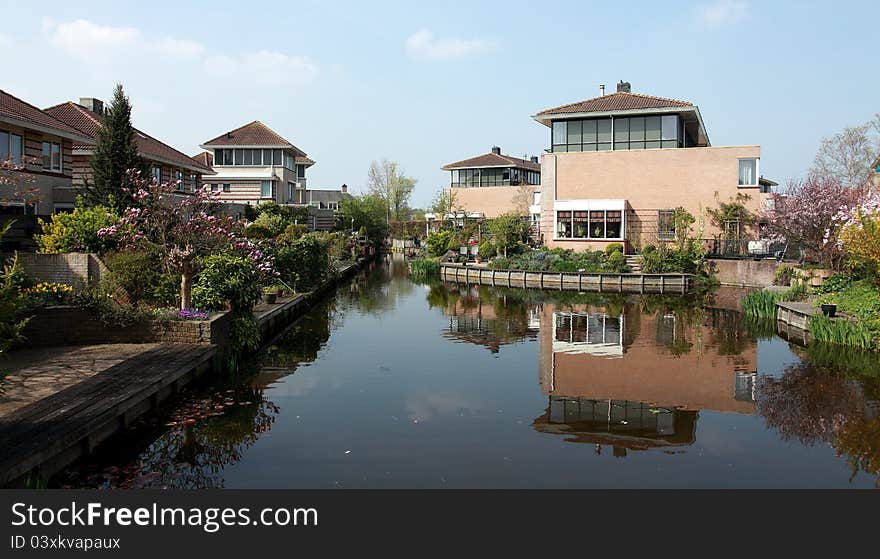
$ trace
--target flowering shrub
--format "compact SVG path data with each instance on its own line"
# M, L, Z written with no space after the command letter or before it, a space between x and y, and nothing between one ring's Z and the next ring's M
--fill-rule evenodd
M34 304L43 306L48 305L56 305L66 303L69 299L73 292L73 288L69 285L61 283L51 282L40 282L34 286L24 290L23 294Z
M90 208L77 207L70 213L59 213L45 220L39 219L42 234L35 236L40 253L91 252L102 254L113 249L115 244L114 240L98 233L114 226L119 218L107 208L102 206L95 206Z
M861 203L851 208L843 208L835 218L834 222L839 225L838 245L849 256L860 262L868 264L876 271L880 266L880 192L872 189ZM830 242L832 233L830 229L825 238Z
M105 239L115 239L124 249L144 249L151 248L157 250L165 267L181 274L181 308L191 307L191 288L196 258L220 251L231 251L252 261L259 273L266 277L276 277L273 261L256 243L240 235L240 225L230 217L215 215L219 202L219 193L211 193L204 189L197 190L194 194L181 196L177 191L179 181L164 183L142 178L138 171L130 171L127 191L135 205L124 210L118 222L98 231L98 237Z

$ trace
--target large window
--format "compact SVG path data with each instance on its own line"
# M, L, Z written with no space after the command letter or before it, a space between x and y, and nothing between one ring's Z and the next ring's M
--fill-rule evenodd
M603 240L608 239L621 240L623 229L622 210L560 210L556 212L557 232L557 238Z
M517 168L485 168L483 169L456 169L451 171L451 186L457 188L500 186L525 184L536 185L540 184L540 173Z
M0 131L0 161L11 161L12 164L19 165L23 164L23 138L21 135Z
M670 209L658 211L658 222L657 235L659 240L674 240L676 232L675 227L674 210Z
M161 166L153 166L151 169L151 174L152 178L157 184L161 183Z
M739 159L738 186L758 186L758 159L754 158L748 159Z
M261 181L261 198L273 198L273 182L268 180L263 180L265 181Z
M181 170L177 169L177 170L172 171L172 179L176 184L175 189L181 192L184 188L183 181L183 174Z
M654 116L622 117L613 119L609 117L596 119L560 121L552 122L552 151L557 152L566 152L651 149L684 147L684 142L679 115L658 115Z
M61 147L59 143L47 142L42 142L42 168L46 170L59 172L62 171L62 166Z
M294 161L294 157L280 149L224 149L214 149L214 157L215 165L222 166L268 166L272 165L285 167L292 170L295 168Z

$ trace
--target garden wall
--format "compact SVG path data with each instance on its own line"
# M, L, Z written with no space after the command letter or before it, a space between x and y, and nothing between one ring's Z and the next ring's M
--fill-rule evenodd
M774 259L764 259L760 260L746 259L707 259L710 268L719 282L723 285L743 287L764 287L772 285L777 267L781 264Z
M28 347L43 347L65 345L80 345L122 343L153 343L157 342L180 343L203 343L224 346L228 343L228 335L230 324L230 316L228 312L219 313L205 321L181 321L173 320L155 321L123 327L106 325L96 316L85 309L68 306L58 306L38 309L34 312L23 333Z
M26 273L36 281L62 283L73 286L77 291L82 291L85 287L97 285L109 272L103 262L95 254L85 253L43 254L37 253L18 253L18 262ZM9 257L14 255L5 255Z

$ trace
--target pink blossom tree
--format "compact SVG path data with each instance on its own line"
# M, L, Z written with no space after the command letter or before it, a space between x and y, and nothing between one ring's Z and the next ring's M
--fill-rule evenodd
M836 217L843 212L847 212L856 207L865 194L864 188L852 188L842 185L838 180L815 175L803 180L790 181L784 193L774 193L771 198L771 203L763 216L767 223L767 229L772 237L802 248L802 259L833 265L838 262L841 255L840 248L836 242L829 242L829 239L836 239L840 224Z
M0 161L0 199L4 202L20 203L26 205L39 203L41 195L34 176L27 172L27 164L37 164L36 160L16 162L12 158Z
M115 224L97 231L100 237L114 237L124 248L136 248L157 247L167 270L181 274L181 309L191 307L192 282L196 259L206 254L222 251L233 251L243 254L254 261L261 273L268 277L275 275L272 259L253 242L241 236L241 226L232 217L216 215L219 205L217 195L198 188L192 195L178 191L179 181L164 183L142 178L138 170L129 171L129 186L126 191L135 204L124 210L120 220Z

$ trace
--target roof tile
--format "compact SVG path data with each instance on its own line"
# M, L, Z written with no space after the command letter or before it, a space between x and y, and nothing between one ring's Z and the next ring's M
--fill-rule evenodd
M36 125L57 130L64 133L83 137L83 133L78 129L58 119L52 115L0 89L0 116L4 116Z
M602 96L541 111L536 116L556 114L600 112L643 109L693 107L692 103L686 101L625 92L617 92L612 94Z
M541 167L539 163L535 163L529 160L503 155L496 154L492 152L445 165L441 169L448 170L462 168L489 167L502 167L509 166L527 169L528 170L540 171Z

